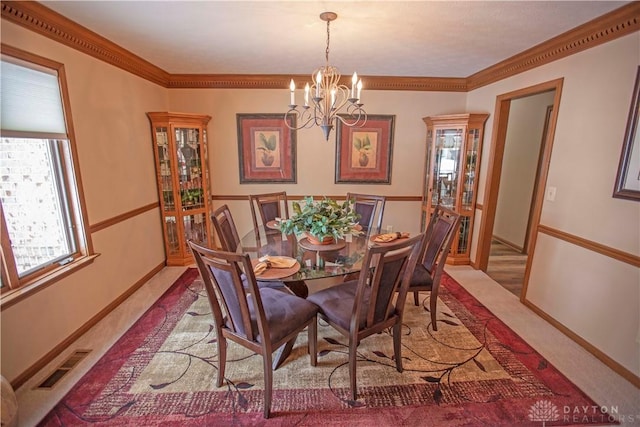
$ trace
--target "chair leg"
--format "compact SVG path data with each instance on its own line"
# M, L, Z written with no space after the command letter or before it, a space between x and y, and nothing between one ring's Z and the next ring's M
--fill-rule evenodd
M396 361L396 365L397 371L401 373L403 372L403 368L401 352L402 324L399 322L393 326L393 336L394 354Z
M414 302L415 306L418 306L419 304L419 291L415 291L413 292L414 298Z
M219 330L217 335L218 349L218 355L219 363L217 380L216 385L217 387L221 387L223 384L225 370L226 364L226 355L227 343L220 330Z
M308 326L308 349L311 361L311 366L317 366L317 317L316 316Z
M353 401L357 400L356 377L356 362L357 348L358 344L355 339L351 338L349 344L349 362L348 360L349 368L349 372L351 397Z
M432 291L430 297L431 323L432 321L433 330L437 332L437 294Z
M272 362L271 354L264 354L263 357L264 381L264 418L269 418L270 414L272 394L272 381L273 377Z

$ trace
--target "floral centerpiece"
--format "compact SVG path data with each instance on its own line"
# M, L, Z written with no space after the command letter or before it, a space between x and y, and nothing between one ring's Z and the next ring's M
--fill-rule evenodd
M279 227L282 233L300 235L305 233L311 244L328 244L342 239L348 234L361 234L358 222L360 215L355 212L353 200L347 200L341 204L326 197L319 201L314 201L312 197L306 196L303 203L293 202L293 215L289 218L281 221Z

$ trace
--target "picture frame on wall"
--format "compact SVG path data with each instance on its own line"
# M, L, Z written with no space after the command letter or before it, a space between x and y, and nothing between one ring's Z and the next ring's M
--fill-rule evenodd
M640 201L640 132L639 128L640 112L640 65L637 70L635 84L625 134L616 180L613 197L626 199Z
M285 122L284 114L246 114L238 113L237 118L237 129L240 183L272 183L277 182L296 183L296 138L295 117L287 117L289 128Z
M336 144L336 160L335 183L391 184L395 115L368 115L366 123L362 126L349 127L337 119Z

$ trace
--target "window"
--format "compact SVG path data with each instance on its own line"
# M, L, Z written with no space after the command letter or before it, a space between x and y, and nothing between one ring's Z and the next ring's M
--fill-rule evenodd
M0 286L4 297L9 290L28 287L34 288L63 276L90 258L91 247L87 235L77 167L63 65L2 45L2 54L0 75L1 113L0 158L0 233L2 272Z

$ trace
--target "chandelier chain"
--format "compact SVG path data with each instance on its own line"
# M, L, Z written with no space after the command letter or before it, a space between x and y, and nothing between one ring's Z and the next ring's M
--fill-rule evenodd
M329 29L330 24L330 20L327 20L327 36L326 55L326 61L327 67L329 64L329 55L330 47L329 49L330 43L330 27Z

